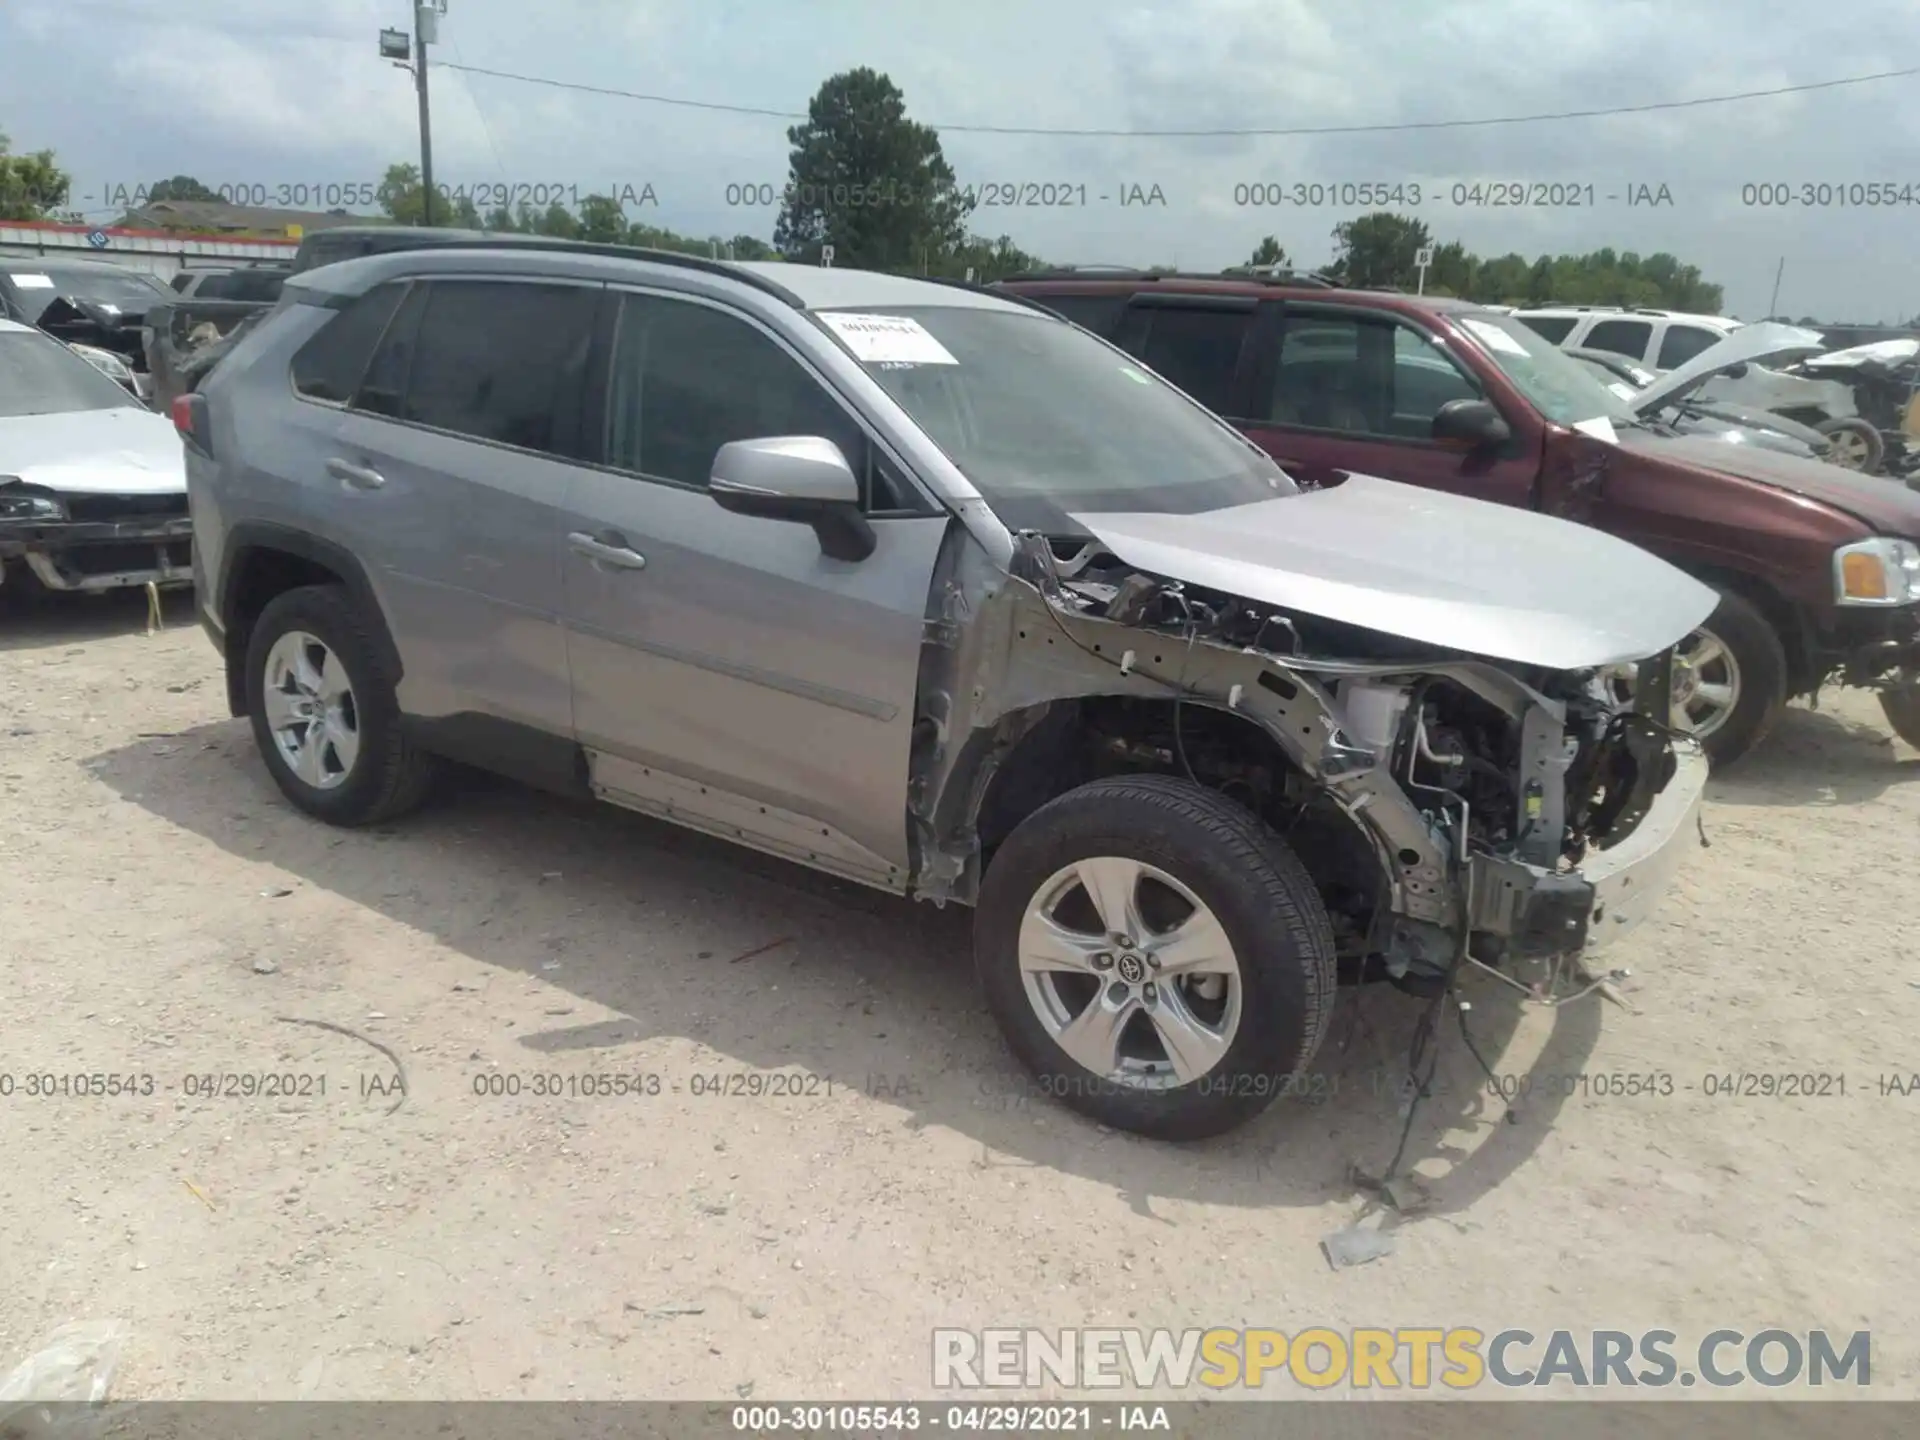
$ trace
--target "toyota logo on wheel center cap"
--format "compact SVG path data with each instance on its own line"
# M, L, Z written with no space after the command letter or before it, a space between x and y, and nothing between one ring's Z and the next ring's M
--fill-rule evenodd
M1147 973L1147 966L1140 956L1133 954L1123 954L1118 958L1117 965L1118 972L1122 980L1129 984L1139 984L1145 980Z

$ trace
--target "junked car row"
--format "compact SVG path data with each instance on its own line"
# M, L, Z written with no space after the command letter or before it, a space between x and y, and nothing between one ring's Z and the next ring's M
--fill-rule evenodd
M449 760L648 813L901 896L973 907L975 967L1010 1048L1068 1105L1121 1128L1175 1140L1222 1132L1263 1108L1313 1061L1340 982L1383 981L1438 1001L1473 967L1558 999L1606 985L1604 945L1648 916L1695 841L1708 767L1751 749L1786 698L1836 676L1881 687L1901 733L1920 739L1920 495L1813 461L1675 431L1646 417L1512 315L1459 303L1248 278L1050 274L983 288L848 271L497 237L296 267L276 305L232 330L223 359L170 407L186 464L199 613L272 779L295 807L337 826L391 821L425 801Z

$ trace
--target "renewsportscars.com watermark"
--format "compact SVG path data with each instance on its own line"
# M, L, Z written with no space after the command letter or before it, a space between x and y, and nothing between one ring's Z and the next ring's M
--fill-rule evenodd
M1820 1330L1714 1330L1689 1347L1673 1331L1485 1331L1469 1328L1313 1328L1288 1333L1275 1329L936 1329L933 1333L933 1384L943 1390L1061 1387L1067 1389L1260 1389L1266 1386L1463 1391L1483 1387L1694 1387L1870 1385L1871 1332L1836 1336Z

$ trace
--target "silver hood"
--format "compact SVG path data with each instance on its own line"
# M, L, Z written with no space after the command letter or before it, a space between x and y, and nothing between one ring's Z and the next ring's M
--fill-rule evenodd
M1637 395L1631 403L1642 417L1653 416L1664 404L1671 404L1676 396L1694 388L1719 371L1736 364L1775 356L1812 354L1824 349L1824 339L1818 332L1770 321L1743 325L1687 363L1662 376Z
M181 440L169 419L132 403L114 408L0 418L0 474L14 476L29 484L64 493L149 494L186 491L184 452Z
M1122 561L1143 571L1260 603L1512 663L1572 671L1637 660L1673 645L1706 619L1718 602L1714 591L1650 553L1593 529L1544 515L1357 474L1339 486L1196 514L1089 513L1071 517Z

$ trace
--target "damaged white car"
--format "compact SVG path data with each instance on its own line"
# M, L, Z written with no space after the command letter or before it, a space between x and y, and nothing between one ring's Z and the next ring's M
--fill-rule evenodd
M1441 998L1470 964L1555 1000L1604 983L1579 957L1649 913L1694 836L1708 762L1670 723L1673 648L1716 608L1716 593L1635 545L1547 516L1367 478L1308 494L1232 428L1107 344L1042 308L973 289L855 271L504 243L370 257L295 276L276 310L179 406L203 563L202 614L271 776L295 805L335 825L381 823L422 800L437 760L451 756L660 816L898 894L974 905L977 973L1012 1048L1059 1100L1117 1127L1170 1139L1213 1135L1250 1118L1305 1074L1328 1028L1341 969ZM469 397L537 393L505 419ZM1633 703L1618 701L1606 671L1638 666Z
M152 583L171 586L191 581L191 531L181 444L170 422L149 410L98 366L37 329L0 319L0 582L23 567L48 589L94 591Z

